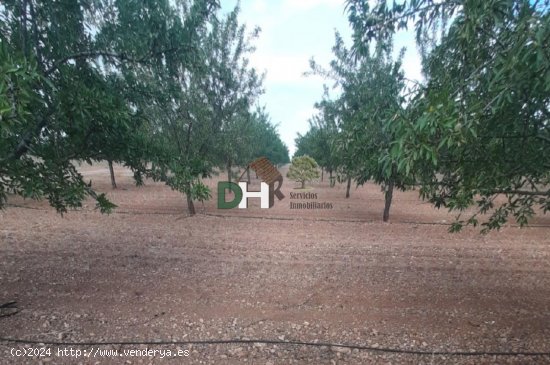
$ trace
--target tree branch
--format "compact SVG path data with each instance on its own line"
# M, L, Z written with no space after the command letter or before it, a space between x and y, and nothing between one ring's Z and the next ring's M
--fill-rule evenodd
M38 66L41 71L44 71L44 67L42 53L40 49L40 43L38 26L36 20L36 16L33 1L31 0L29 3L29 9L30 13L31 25L32 29L37 60Z
M28 130L21 139L17 146L15 150L7 156L8 157L2 160L17 160L26 153L27 153L30 148L30 144L33 137L39 135L41 131L46 125L48 116L42 116L42 117L34 129L35 130Z
M536 196L550 196L550 190L544 191L538 191L518 190L493 190L489 192L492 194L508 194L506 195L512 194L517 195Z
M85 58L95 58L100 56L110 58L117 59L120 61L127 61L133 63L143 63L152 57L157 55L169 53L177 51L182 48L172 48L155 52L151 52L144 56L140 58L131 57L125 53L119 53L107 51L89 51L72 54L62 58L54 63L50 68L45 71L45 75L48 76L56 70L62 65L67 62L71 60L75 60Z

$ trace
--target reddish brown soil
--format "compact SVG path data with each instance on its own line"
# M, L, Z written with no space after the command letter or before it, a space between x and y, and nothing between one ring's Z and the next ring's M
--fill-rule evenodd
M0 319L0 337L61 341L95 341L241 339L276 339L354 344L374 347L434 351L515 351L550 352L550 216L537 217L533 227L521 229L511 226L484 236L469 228L457 235L446 232L454 217L419 200L416 192L396 193L389 224L381 223L383 196L378 186L370 185L352 190L351 199L344 199L345 184L330 188L326 182L311 184L319 202L332 202L333 210L289 210L290 194L296 184L286 180L283 189L286 199L263 211L254 200L248 210L217 210L215 200L197 206L198 216L187 217L184 198L163 185L149 182L143 187L134 187L129 172L117 167L118 190L111 191L106 167L101 165L81 169L99 191L105 191L119 207L111 216L96 213L90 201L82 210L59 216L44 203L11 198L11 206L0 214L0 303L16 300L20 313ZM550 364L550 357L502 356L426 356L291 345L234 344L182 347L190 350L190 357L178 358L141 357L80 359L55 357L33 358L12 357L10 352L17 344L0 343L0 364L117 364L121 363L198 364L344 364ZM176 350L176 346L148 346L152 348ZM215 179L208 182L216 194ZM146 346L123 346L140 350ZM53 350L64 346L48 346Z

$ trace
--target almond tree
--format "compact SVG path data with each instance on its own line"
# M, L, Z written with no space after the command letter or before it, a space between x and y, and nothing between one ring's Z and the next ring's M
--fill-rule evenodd
M366 0L348 0L348 13L354 32L354 50L359 54L367 52L370 43L391 37L396 30L413 25L416 31L418 44L422 50L426 83L420 86L409 104L407 117L392 118L391 128L394 138L390 156L397 161L397 170L408 175L412 173L421 185L421 196L436 205L460 213L451 229L457 231L465 224L478 225L480 214L490 213L489 219L483 223L483 231L500 227L511 218L524 226L539 209L545 214L550 208L550 56L550 2L518 0L473 0L451 1L419 0L401 2L389 6L386 1L378 1L372 8ZM471 205L477 205L477 212L462 219L461 214ZM504 202L498 204L498 196L505 197Z
M114 207L103 194L97 194L75 169L74 161L90 162L105 159L123 162L133 169L139 183L147 162L147 122L139 106L141 98L131 86L127 75L133 75L134 80L149 80L153 70L162 69L176 60L182 64L190 64L199 49L193 42L193 36L217 6L214 0L198 0L192 3L181 1L158 1L154 3L143 1L79 1L59 2L28 0L5 0L0 5L0 156L0 207L4 206L8 192L36 199L45 198L61 213L72 207L80 207L83 200L88 196L94 197L102 211L107 211Z
M247 143L243 138L249 138L249 111L260 91L261 77L248 64L247 55L253 50L250 43L259 33L255 30L248 37L245 27L238 23L239 8L235 9L221 20L213 16L208 18L207 26L195 30L193 43L197 46L196 58L189 63L184 59L169 60L165 67L154 71L146 85L153 84L157 87L149 90L149 97L141 100L146 119L152 120L151 130L152 166L149 175L158 180L164 181L173 189L186 195L189 214L195 214L194 199L205 200L211 193L201 180L212 175L214 167L226 162L230 171L231 164L239 161Z
M251 109L259 95L263 92L262 88L263 76L258 74L256 70L250 66L248 57L254 50L252 43L259 35L260 29L255 27L249 35L244 25L239 24L237 17L239 12L238 6L226 19L219 24L213 23L212 41L215 46L209 66L213 73L210 103L213 109L213 116L219 124L220 133L215 135L215 144L216 164L227 169L228 178L230 182L232 167L247 164L246 158L251 144L252 129Z
M339 167L347 177L347 197L352 179L359 185L372 181L381 186L385 196L385 207L383 213L383 220L388 221L394 188L404 189L413 182L397 169L397 160L391 156L391 150L394 139L394 133L390 128L391 120L402 116L404 99L402 95L405 87L404 78L401 69L401 56L394 62L391 39L379 42L372 50L367 50L361 54L352 54L346 47L341 37L336 33L336 43L333 49L335 58L330 64L330 69L325 70L312 61L312 68L315 73L323 75L333 81L340 92L339 97L333 101L325 100L321 103L325 111L334 120L336 133L333 134L332 149Z

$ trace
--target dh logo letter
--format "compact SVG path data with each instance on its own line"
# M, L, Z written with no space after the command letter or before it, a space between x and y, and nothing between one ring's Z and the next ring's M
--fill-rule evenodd
M218 182L218 209L231 209L237 207L241 201L243 196L243 193L239 185L234 183L228 182ZM234 199L228 203L226 200L226 189L232 191L234 194Z
M243 198L238 207L241 209L247 209L247 198L261 198L261 203L260 207L263 209L270 208L270 189L269 185L264 182L261 182L260 187L261 191L248 191L248 182L239 182L240 191L244 192L242 196Z

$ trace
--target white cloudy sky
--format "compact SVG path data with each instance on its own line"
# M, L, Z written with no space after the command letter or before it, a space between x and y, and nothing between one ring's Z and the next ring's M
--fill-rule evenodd
M265 93L260 100L260 105L265 105L274 123L278 123L280 135L289 148L291 157L295 149L294 140L298 132L304 134L308 129L308 119L314 114L314 103L322 98L324 80L319 77L304 77L303 73L309 70L309 61L312 56L320 65L327 65L332 58L331 49L334 43L334 31L337 30L350 45L351 30L347 20L344 0L242 0L240 19L251 29L256 25L262 29L259 39L255 41L256 51L251 57L251 64L261 72L266 71L266 77L264 85ZM420 80L420 62L412 33L403 33L396 36L394 48L408 47L404 62L404 68L407 78ZM238 0L222 0L222 11L226 12L234 8Z

